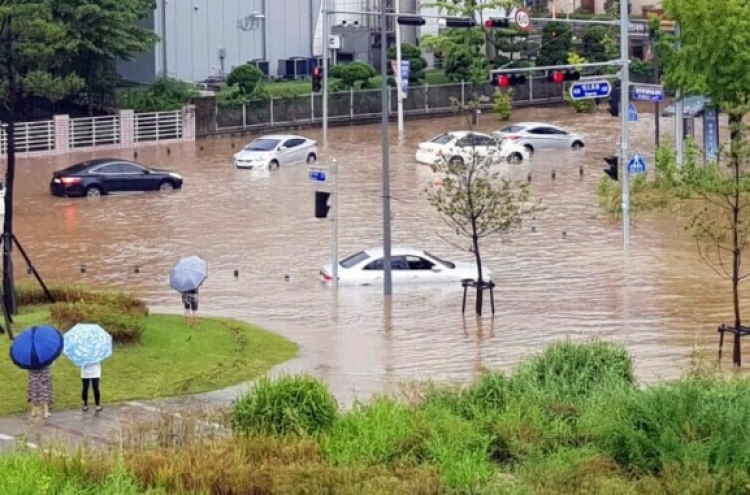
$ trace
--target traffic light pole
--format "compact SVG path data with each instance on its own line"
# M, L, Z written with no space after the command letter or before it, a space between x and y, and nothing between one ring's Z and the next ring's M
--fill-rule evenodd
M322 28L322 40L323 68L322 83L323 87L322 104L322 124L323 144L327 147L328 127L328 94L329 86L328 82L329 60L329 56L330 52L329 47L329 15L328 6L329 0L323 0L322 19L323 23ZM334 267L336 264L336 260L334 260Z
M620 107L621 127L620 150L620 163L623 168L622 179L622 210L623 232L623 244L626 249L630 241L630 185L628 169L629 113L629 96L630 92L629 81L629 25L628 8L629 2L620 1L620 70L621 90L620 94L621 100Z
M387 20L386 1L381 1L380 21L381 29L380 59L381 63L381 111L382 171L382 200L383 230L383 264L384 276L383 280L384 296L389 299L392 295L391 231L390 157L389 152L389 93L387 73Z
M401 38L400 25L396 22L395 27L396 59L396 66L397 74L394 70L394 75L396 76L397 88L397 122L399 135L401 136L404 131L404 110L402 89L403 85L402 79L403 75L402 66L402 57ZM394 1L395 7L395 12L397 16L400 14L400 0Z
M332 200L332 261L332 272L334 297L338 297L338 291L339 281L338 274L339 270L338 243L339 209L338 166L336 159L333 159L330 167Z

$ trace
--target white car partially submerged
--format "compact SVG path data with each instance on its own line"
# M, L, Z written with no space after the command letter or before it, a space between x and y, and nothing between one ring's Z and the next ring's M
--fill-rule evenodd
M477 263L455 262L444 260L426 251L409 247L393 247L391 255L392 277L393 284L414 283L440 283L459 282L465 279L477 279ZM339 285L356 285L365 286L381 283L383 278L383 262L384 252L383 248L371 248L354 254L339 262L338 271ZM327 264L320 269L320 280L329 283L333 281L332 264ZM483 266L482 275L484 280L490 280L492 273L489 269Z
M475 156L492 159L499 161L504 160L510 163L519 163L529 158L529 151L508 139L470 131L453 131L436 136L429 141L421 143L416 153L416 162L427 165L434 165L442 160L468 162Z
M233 156L233 163L236 168L276 170L281 166L297 163L315 163L319 153L316 141L297 135L267 135L254 140Z

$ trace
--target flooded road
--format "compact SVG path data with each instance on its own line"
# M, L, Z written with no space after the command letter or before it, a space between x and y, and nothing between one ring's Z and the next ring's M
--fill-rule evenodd
M696 343L713 351L718 344L716 326L731 315L730 286L699 261L693 245L669 219L636 219L629 253L623 254L621 225L599 214L595 190L604 166L603 156L616 153L619 121L603 111L594 115L576 115L570 108L516 110L512 121L547 120L583 134L588 139L585 152L537 153L530 163L513 166L519 179L532 172L533 193L548 209L537 219L505 238L488 238L482 246L484 262L495 272L497 311L494 317L461 317L461 288L456 286L395 286L392 308L383 308L382 287L341 288L337 304L330 289L317 280L318 269L330 259L330 223L314 219L313 185L308 181L306 165L284 167L270 174L232 169L230 156L251 138L209 140L181 147L139 150L139 161L149 165L173 169L185 175L185 190L174 194L104 197L97 200L51 198L47 190L51 172L87 155L21 161L17 173L16 233L44 278L134 289L158 309L181 311L179 298L166 284L166 273L180 255L198 254L209 261L210 276L201 295L203 313L240 317L265 325L302 344L304 356L297 364L326 379L339 394L353 391L362 397L405 379L469 380L483 367L508 367L555 339L603 337L626 343L635 357L640 378L646 382L678 376ZM433 182L430 169L413 161L417 144L441 132L467 128L466 119L459 117L406 122L406 138L401 143L392 132L393 242L420 247L448 259L471 260L471 255L448 244L441 236L469 245L444 226L427 203L424 191ZM340 255L381 244L380 127L332 128L320 164L336 157L340 170ZM653 119L644 113L638 122L631 124L631 150L637 149L653 167ZM485 114L479 130L490 131L506 125ZM27 276L20 258L15 268L19 278ZM320 130L302 131L304 135L320 140ZM662 130L672 130L672 119L663 119ZM132 151L119 155L131 159Z

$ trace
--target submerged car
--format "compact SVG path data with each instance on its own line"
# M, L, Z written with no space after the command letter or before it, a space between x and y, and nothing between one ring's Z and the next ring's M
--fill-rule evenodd
M315 163L319 153L316 141L297 135L266 135L255 140L247 145L233 157L234 168L277 170L280 166L298 163Z
M568 149L577 150L585 147L585 141L582 135L571 132L561 127L550 124L538 122L521 122L509 126L493 133L493 135L503 137L524 148L531 153L541 150L561 150Z
M117 158L102 158L80 162L62 170L54 171L50 186L51 195L63 197L95 197L115 193L123 193L153 191L169 192L183 187L183 177L172 171L150 168L138 163Z
M436 283L459 282L465 279L477 279L477 263L461 262L455 262L444 260L424 250L408 247L393 247L391 254L392 280L394 284L411 283ZM383 274L383 262L384 252L383 248L371 248L354 254L339 262L338 271L339 284L367 286L382 282ZM332 265L328 264L320 269L320 279L325 282L333 282ZM490 280L492 273L489 269L483 266L482 275L484 280Z
M426 165L433 165L442 160L467 162L475 156L490 158L500 160L506 160L510 163L518 163L528 159L529 155L526 149L502 138L495 138L485 134L468 131L454 131L439 135L426 142L420 143L415 157L417 162Z

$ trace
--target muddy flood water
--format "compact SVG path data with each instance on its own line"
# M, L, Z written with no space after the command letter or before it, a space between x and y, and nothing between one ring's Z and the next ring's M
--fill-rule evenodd
M604 166L603 156L616 152L619 122L603 110L594 115L578 115L568 108L516 110L512 121L550 121L584 134L588 141L585 151L535 155L529 163L511 166L517 178L532 173L533 194L548 208L539 218L505 238L488 238L482 246L484 261L495 272L497 312L477 320L470 312L462 319L460 285L396 286L391 308L383 308L382 287L341 287L337 302L317 278L320 267L330 259L330 223L313 218L313 190L304 164L269 173L235 170L230 166L231 155L252 138L215 139L178 147L139 150L139 162L180 172L185 178L185 189L177 193L105 197L94 200L52 198L47 191L52 172L90 154L20 161L17 172L16 233L42 275L49 280L67 280L135 290L158 310L181 312L180 299L167 285L167 271L180 256L198 254L209 261L210 276L202 292L202 313L237 317L258 323L291 338L302 346L302 356L290 369L306 369L327 380L338 394L356 393L360 397L388 389L403 379L469 380L484 367L507 368L555 339L603 337L625 343L634 355L642 382L678 377L695 345L713 352L718 345L717 325L731 316L730 283L715 276L698 258L694 246L668 217L635 219L630 250L624 254L620 224L599 213L595 191ZM471 255L448 244L441 236L469 245L444 226L427 202L424 190L432 183L432 171L413 160L417 144L441 132L467 128L465 118L459 117L406 122L406 137L400 143L392 126L391 144L394 243L424 248L445 258L471 261ZM380 130L377 126L332 128L319 164L336 157L340 168L340 255L346 255L382 243L381 213ZM631 143L653 167L653 118L644 112L631 127ZM506 125L485 114L479 130L488 132ZM28 276L20 258L15 268L19 278ZM672 132L672 119L662 119L662 130ZM320 129L300 133L320 140ZM132 150L118 155L132 159Z

